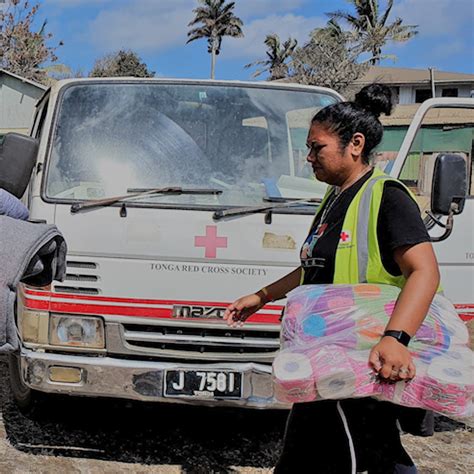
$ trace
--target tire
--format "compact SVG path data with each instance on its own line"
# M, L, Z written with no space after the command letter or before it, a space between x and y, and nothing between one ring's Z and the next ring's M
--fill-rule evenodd
M23 381L21 376L20 359L18 352L13 354L9 354L8 358L9 368L9 376L10 391L13 399L18 408L23 414L28 415L35 413L39 413L47 397L42 393L28 387Z

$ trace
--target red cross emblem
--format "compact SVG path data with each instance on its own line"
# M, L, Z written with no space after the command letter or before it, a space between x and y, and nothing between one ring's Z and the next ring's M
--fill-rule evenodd
M205 247L205 258L216 258L216 254L217 248L227 248L227 237L217 237L217 226L206 226L206 236L195 236L194 245L196 247Z
M340 242L345 243L350 242L351 240L351 236L350 232L346 231L342 231L340 235Z

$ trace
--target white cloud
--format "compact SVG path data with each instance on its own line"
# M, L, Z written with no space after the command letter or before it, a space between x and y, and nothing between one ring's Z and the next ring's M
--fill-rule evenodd
M264 43L266 35L274 33L278 34L282 40L286 40L290 36L297 39L301 46L308 40L309 33L314 29L325 25L327 19L323 17L305 17L288 14L286 15L272 15L262 19L258 19L250 22L244 26L244 38L238 39L225 38L221 55L223 59L241 57L251 60L263 57L266 49Z
M83 37L101 52L113 51L122 48L129 48L144 52L159 52L178 45L184 45L187 39L188 24L193 17L192 9L197 5L196 0L140 0L140 2L125 2L118 0L113 9L108 6L101 9L96 17L88 26ZM250 60L262 56L265 50L263 43L265 36L270 33L278 33L283 40L290 36L295 37L302 43L306 40L309 32L313 29L324 24L326 19L316 17L307 18L289 13L279 15L275 13L294 10L309 0L237 0L236 5L236 15L241 16L244 21L244 39L224 39L225 43L222 52L222 57L248 57ZM50 1L72 3L79 0L48 0ZM250 20L245 19L250 17L254 18L269 13L267 17ZM84 0L98 2L107 0Z
M295 10L307 3L310 0L235 0L235 14L243 19L264 15L272 15L283 12L287 13Z
M471 0L403 0L394 6L390 19L391 18L399 17L403 19L405 24L412 24L419 25L419 37L436 36L443 36L459 34L460 28L472 23L474 15L474 2Z
M93 4L102 4L109 3L114 0L44 0L45 3L53 5L60 7L68 7L83 6Z
M118 8L101 10L93 21L89 23L86 37L100 51L110 51L122 48L156 52L178 44L184 44L186 40L187 25L192 18L192 0L162 0L158 2L151 0L142 0L138 3L126 4Z

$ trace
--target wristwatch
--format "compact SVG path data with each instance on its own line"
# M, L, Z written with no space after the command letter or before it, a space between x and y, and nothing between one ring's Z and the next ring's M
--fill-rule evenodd
M409 346L408 345L411 339L411 337L409 334L402 330L386 330L383 335L383 337L387 336L395 338L396 340L405 346Z

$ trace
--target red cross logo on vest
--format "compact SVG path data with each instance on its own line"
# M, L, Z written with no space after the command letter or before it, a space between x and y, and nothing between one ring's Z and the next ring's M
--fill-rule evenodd
M205 247L205 258L216 258L217 254L217 248L227 248L227 237L217 237L217 226L206 226L206 236L195 236L194 245L196 247Z
M345 231L343 230L340 235L340 242L343 243L349 243L351 240L351 235L349 231Z

